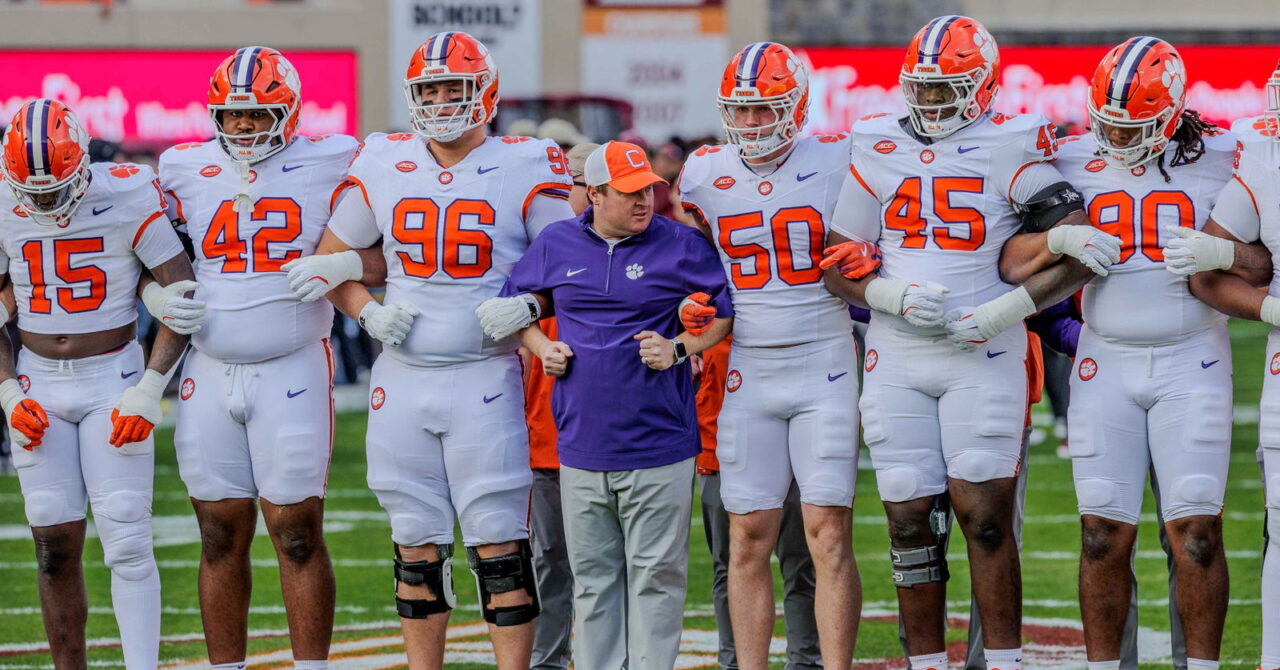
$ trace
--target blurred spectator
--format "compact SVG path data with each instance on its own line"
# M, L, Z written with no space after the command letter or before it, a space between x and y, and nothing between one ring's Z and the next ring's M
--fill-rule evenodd
M653 154L653 166L655 172L667 182L654 184L654 207L657 214L673 218L678 208L673 198L675 180L678 176L683 166L684 152L682 148L673 142L669 141L656 149Z
M97 138L90 138L89 151L90 162L94 163L105 162L116 162L122 151L121 146L117 143Z
M537 138L542 139L551 139L561 146L566 151L575 146L586 142L587 138L581 134L573 123L563 119L553 117L545 120L537 129Z
M534 121L527 119L517 119L507 126L504 134L507 136L520 137L533 137L537 135L538 127Z

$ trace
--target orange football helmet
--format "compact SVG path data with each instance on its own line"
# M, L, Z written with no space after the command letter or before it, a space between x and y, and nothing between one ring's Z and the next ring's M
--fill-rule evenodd
M250 46L239 49L220 64L211 78L208 94L208 107L220 145L233 160L256 163L280 151L296 137L300 104L300 81L297 71L285 57L275 49L259 46ZM232 109L245 110L266 109L276 118L269 131L248 135L230 135L223 132L222 113Z
M1092 131L1105 161L1112 167L1130 169L1154 159L1163 152L1177 129L1185 104L1187 80L1184 64L1176 49L1165 41L1152 37L1134 37L1115 47L1102 59L1092 79L1088 103ZM1133 130L1132 139L1123 145L1115 144L1108 130L1113 128Z
M1280 64L1279 62L1267 82L1265 88L1268 102L1265 114L1276 127L1280 129ZM1273 141L1280 141L1280 133L1273 133L1271 137Z
M731 59L724 71L717 98L728 142L737 145L741 156L750 159L767 155L790 143L805 125L809 100L807 72L803 64L788 47L774 42L758 42L746 46ZM738 125L741 121L734 114L752 107L761 107L773 111L772 121L758 126Z
M919 135L938 138L947 136L971 124L990 110L999 88L1000 61L997 43L981 22L969 17L950 15L933 19L922 28L909 43L899 79L914 129Z
M443 142L454 141L468 130L487 124L495 113L498 101L498 73L489 51L482 42L465 32L448 31L434 34L415 50L408 67L404 87L413 127L417 133L427 138ZM440 103L422 100L422 91L426 85L459 80L463 85L463 92L460 98Z
M45 225L61 225L67 223L85 194L89 183L89 137L69 108L61 102L49 99L37 99L22 106L12 119L3 140L4 178L20 207L32 220Z

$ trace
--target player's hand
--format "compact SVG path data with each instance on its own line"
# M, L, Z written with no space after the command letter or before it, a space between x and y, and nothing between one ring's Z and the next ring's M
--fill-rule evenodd
M112 427L109 443L118 448L130 443L141 442L147 439L161 419L163 414L160 404L160 400L167 381L164 375L154 370L148 369L136 385L126 389L110 415Z
M819 267L825 270L834 265L839 273L846 278L853 280L862 279L879 268L881 260L880 253L877 246L873 243L857 240L851 240L825 249L823 259L819 262Z
M683 299L678 308L679 317L683 328L693 335L700 335L706 331L714 321L716 313L716 308L709 305L711 297L703 292L696 292Z
M566 374L569 361L574 355L572 350L566 343L559 341L549 341L537 354L543 366L544 374L553 377L560 377Z
M913 283L907 285L902 295L902 305L900 314L908 322L918 327L934 327L943 324L943 309L948 289L944 286L930 281L923 284Z
M371 336L389 346L396 347L400 346L409 333L415 317L421 313L414 305L404 302L399 302L388 305L381 305L371 300L362 310L359 316L359 322Z
M642 361L651 369L658 371L666 370L675 364L675 347L671 340L654 331L646 330L632 337L640 342L639 355Z
M1047 247L1053 253L1069 255L1078 260L1096 274L1106 277L1109 273L1107 267L1119 261L1121 250L1121 243L1117 237L1091 226L1079 225L1058 225L1047 232Z
M965 352L971 352L987 342L987 338L982 335L979 318L976 313L979 309L975 307L963 307L950 310L946 316L946 328L949 341L959 350Z
M45 432L50 424L46 412L37 401L26 396L16 379L6 379L0 386L0 404L3 408L9 428L10 442L29 451L40 445Z
M181 280L164 287L157 282L148 283L142 292L142 301L151 315L172 331L181 335L190 335L199 331L207 319L206 302L185 297L186 293L194 291L199 287L198 282L190 280Z
M354 249L336 253L308 256L295 259L281 266L287 273L290 288L301 302L311 302L319 299L332 289L347 281L359 281L363 275L363 266L359 255Z
M541 308L536 298L528 294L521 294L510 297L494 297L483 302L474 310L485 334L496 342L532 324L541 315Z
M1165 268L1171 273L1181 276L1189 276L1200 272L1229 269L1234 263L1234 245L1231 241L1180 226L1168 226L1164 229L1173 236L1164 248Z

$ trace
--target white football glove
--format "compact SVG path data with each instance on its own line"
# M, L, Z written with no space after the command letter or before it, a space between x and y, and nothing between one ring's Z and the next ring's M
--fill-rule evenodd
M1260 320L1269 324L1275 327L1280 327L1280 300L1275 297L1268 295L1263 300L1260 310Z
M1050 252L1057 254L1064 254L1074 257L1096 274L1106 277L1109 273L1107 267L1119 261L1121 250L1121 243L1117 237L1091 226L1079 225L1059 225L1049 230L1047 236L1047 245Z
M941 325L943 321L943 307L949 288L932 282L921 284L877 277L867 284L865 297L870 307L882 312L903 317L909 323L918 327L933 327Z
M337 253L307 256L295 259L280 267L287 272L290 287L301 302L310 302L320 299L330 290L347 281L359 281L363 274L363 266L359 255L354 249Z
M1200 272L1229 269L1234 264L1234 242L1180 226L1166 226L1165 230L1174 236L1164 248L1165 268L1171 273L1181 276L1189 276Z
M396 347L400 346L411 329L414 319L420 312L414 305L404 302L400 302L388 305L382 305L372 300L362 310L359 315L359 323L371 336L389 346Z
M949 311L946 317L946 326L948 338L957 349L966 352L973 351L1014 324L1032 315L1037 311L1034 302L1023 286L976 307L960 308Z
M143 290L141 298L149 313L172 331L181 335L190 335L199 331L207 319L206 302L184 297L184 293L198 289L198 282L190 280L181 280L167 286L162 286L157 282L148 283Z
M126 389L111 414L112 431L109 441L114 447L123 448L129 444L141 442L150 436L155 426L158 425L163 415L160 400L168 380L166 376L154 370L147 369L137 384Z
M495 341L500 340L528 326L540 317L541 311L539 301L529 294L520 294L515 296L490 298L479 305L475 311L485 334Z

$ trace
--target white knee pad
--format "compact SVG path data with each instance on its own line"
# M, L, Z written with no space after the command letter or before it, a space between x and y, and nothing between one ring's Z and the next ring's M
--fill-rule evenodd
M149 578L156 568L152 552L152 542L150 517L150 502L146 496L133 491L116 491L95 502L94 508L96 524L103 547L105 563L116 577L130 581L139 581Z
M897 466L876 471L877 483L881 499L887 502L897 503L915 499L920 484L915 470L907 467Z
M35 527L50 526L81 518L77 517L73 518L63 496L54 491L40 490L25 495L25 512L30 526Z
M1266 503L1268 507L1272 510L1280 511L1280 473L1273 473L1267 479L1265 483Z
M392 530L392 538L395 543L402 546L417 546L434 542L439 538L432 539L430 527L419 514L407 513L391 513L390 518L390 523Z
M1077 481L1075 486L1078 502L1078 510L1081 515L1088 514L1116 520L1118 510L1117 503L1119 496L1118 486L1112 481L1095 478L1088 478Z
M980 483L1002 477L1013 476L1004 457L999 453L983 450L969 449L958 452L949 462L948 469L952 476L967 482Z
M1210 474L1193 474L1177 478L1163 501L1163 517L1166 522L1190 516L1203 515L1217 515L1221 510L1221 501L1224 490L1224 484Z

